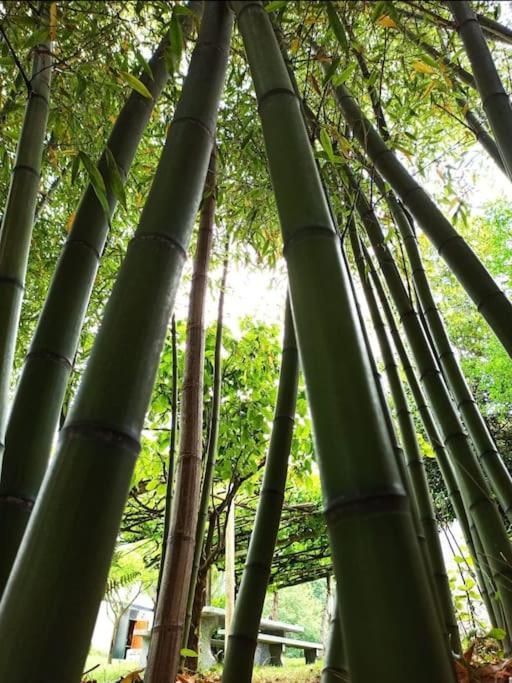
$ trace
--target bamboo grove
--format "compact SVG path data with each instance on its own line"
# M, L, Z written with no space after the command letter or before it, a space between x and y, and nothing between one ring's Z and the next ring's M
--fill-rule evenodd
M0 681L80 682L116 544L120 537L142 538L159 524L157 601L144 681L174 683L185 653L195 650L209 567L221 561L228 515L257 474L257 504L247 507L237 529L237 592L222 670L224 683L250 682L268 584L287 585L333 574L336 590L321 681L454 683L464 640L442 552L435 475L460 528L487 616L509 655L512 641L512 477L509 454L489 422L485 398L467 375L469 353L451 335L449 302L441 300L448 280L506 374L512 368L512 281L489 266L470 229L468 213L468 157L477 154L477 169L507 185L512 177L511 77L507 67L512 36L497 2L306 2L244 0L196 2L1 2L0 133L2 137L0 269ZM230 271L251 262L262 270L282 268L286 275L281 350L265 348L265 363L281 369L273 386L253 391L254 428L241 437L226 418L229 377L236 375L226 347L244 349L242 337L229 341L225 325ZM307 465L320 475L321 507L289 499L290 471ZM161 499L144 478L146 447L163 437ZM164 366L169 369L162 420L148 440L147 426ZM282 532L312 543L297 563L288 560ZM177 322L176 302L184 286L190 290L185 332ZM244 391L236 384L255 360L249 348L231 390L239 398ZM219 300L213 333L206 323L209 293ZM444 283L431 277L433 257ZM184 344L182 365L178 360L179 330ZM314 446L307 448L309 413ZM253 346L265 346L255 332Z

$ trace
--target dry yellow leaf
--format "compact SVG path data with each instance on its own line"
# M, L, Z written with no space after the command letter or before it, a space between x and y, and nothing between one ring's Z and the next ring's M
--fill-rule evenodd
M76 214L76 212L72 212L69 216L66 222L65 228L67 233L69 234L71 230Z
M437 81L436 80L432 80L427 86L420 99L425 99L437 85Z
M49 159L50 162L53 167L57 167L58 165L58 158L57 153L54 147L50 146L48 149L48 153Z
M421 61L417 60L412 63L412 68L418 72L430 75L430 74L434 74L436 70L434 68L427 64Z
M296 37L292 39L290 46L290 50L292 53L296 53L298 50L300 46L300 39Z
M55 42L57 35L57 2L52 2L50 6L49 19L49 23L50 39Z
M377 24L382 27L387 28L397 28L397 26L393 19L389 16L387 15L383 15L378 19Z

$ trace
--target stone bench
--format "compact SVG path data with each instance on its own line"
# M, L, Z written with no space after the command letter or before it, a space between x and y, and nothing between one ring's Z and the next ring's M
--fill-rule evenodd
M314 664L319 652L323 651L323 644L319 643L263 633L258 633L258 646L255 655L255 665L283 666L282 658L284 647L294 648L303 650L306 664ZM224 649L224 639L220 638L213 638L211 642L212 646L219 651ZM218 635L224 635L224 631L221 628Z
M225 609L209 606L205 606L202 611L199 632L199 671L209 670L218 661L212 650L212 639L216 633L221 633L225 623ZM270 619L260 619L260 630L262 634L274 637L284 638L286 633L303 633L304 629L302 626L286 623ZM254 660L256 665L269 664L274 660L270 649L272 645L268 642L264 642L259 640ZM275 657L276 665L279 665L280 657ZM223 643L219 650L225 649Z

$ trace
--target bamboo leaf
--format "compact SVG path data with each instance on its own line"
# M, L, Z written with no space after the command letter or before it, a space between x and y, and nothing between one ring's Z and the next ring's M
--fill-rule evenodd
M177 15L179 15L196 16L193 10L188 7L185 5L177 5L173 8L173 12Z
M351 63L339 74L333 76L331 80L335 87L347 81L348 79L353 73L356 67L355 63Z
M265 5L265 10L269 13L276 11L280 9L286 5L286 0L274 0Z
M334 153L331 140L326 130L321 128L320 135L320 141L321 145L327 156L330 161L334 161Z
M74 184L79 171L80 163L80 159L79 155L76 155L73 159L71 173L71 183Z
M149 99L152 99L152 95L145 85L136 77L134 75L124 71L119 71L119 75L122 80L126 83L134 90L143 96Z
M182 648L180 651L180 655L184 657L198 657L198 653L193 650L189 648Z
M69 234L76 216L76 212L72 212L68 217L65 227L67 233Z
M124 209L126 209L126 195L123 180L116 161L108 145L105 149L109 179L109 186L117 200L120 202Z
M171 21L169 31L169 44L165 54L169 71L173 72L179 69L183 46L183 37L180 23L175 13L174 12Z
M138 61L144 71L148 76L151 80L154 80L153 73L149 64L139 50L137 50L135 54L136 54L137 61Z
M372 21L376 22L381 15L382 15L386 8L387 3L381 0L375 4L375 6L372 15Z
M384 28L397 28L397 26L394 20L388 15L383 15L378 19L377 24L380 26Z
M348 51L348 40L345 31L341 22L335 9L330 2L326 2L326 8L327 12L330 26L334 33L340 45L344 51Z
M340 62L340 58L336 58L338 59L333 60L327 68L325 74L323 81L323 85L325 86L325 84L329 82L332 78L336 71L338 67Z
M412 65L413 69L418 72L421 73L429 75L433 74L437 71L434 68L422 61L418 60L417 60L412 63Z
M84 151L80 151L79 154L80 159L88 175L96 195L105 213L108 217L110 213L109 207L106 196L106 189L103 177L96 166Z

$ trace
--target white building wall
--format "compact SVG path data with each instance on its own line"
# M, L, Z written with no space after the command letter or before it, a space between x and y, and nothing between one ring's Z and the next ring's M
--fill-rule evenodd
M106 601L102 601L98 613L91 641L91 648L105 654L109 651L113 633L113 623L111 619L111 613L108 608ZM154 613L154 603L152 598L147 594L140 594L136 599L129 609L137 609L137 619L142 620L148 620L150 629L152 625Z

